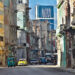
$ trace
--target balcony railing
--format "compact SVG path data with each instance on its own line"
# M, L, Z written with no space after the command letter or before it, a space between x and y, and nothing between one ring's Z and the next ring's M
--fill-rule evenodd
M64 32L66 28L65 24L61 24L60 27L60 33L64 33Z

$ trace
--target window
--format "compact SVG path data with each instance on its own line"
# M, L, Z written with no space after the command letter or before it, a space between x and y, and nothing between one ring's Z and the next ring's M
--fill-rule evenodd
M73 15L72 25L74 25L75 27L75 1L73 4L73 14L72 17Z
M42 11L42 17L45 18L51 18L51 9L49 8L43 8Z
M0 28L2 28L2 24L0 22Z
M3 15L3 13L4 12L0 11L0 15Z
M21 3L23 3L22 0L18 0L19 5Z
M1 35L0 37L0 41L3 41L3 37Z
M64 24L64 18L62 16L62 24Z

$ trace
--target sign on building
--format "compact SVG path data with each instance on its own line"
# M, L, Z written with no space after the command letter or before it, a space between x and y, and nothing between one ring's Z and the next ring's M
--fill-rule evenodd
M36 6L36 19L54 19L54 7L52 6Z

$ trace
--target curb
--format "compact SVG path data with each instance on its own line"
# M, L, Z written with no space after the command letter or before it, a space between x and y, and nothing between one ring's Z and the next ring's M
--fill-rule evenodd
M71 69L61 68L56 68L62 71L73 73L75 73L75 69Z

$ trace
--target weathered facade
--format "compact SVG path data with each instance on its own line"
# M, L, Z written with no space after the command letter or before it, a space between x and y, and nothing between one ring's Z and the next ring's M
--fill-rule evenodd
M5 65L5 52L3 48L5 47L4 36L4 6L2 1L0 1L0 65ZM3 61L3 62L2 63L2 61Z
M52 53L56 53L57 52L56 45L56 30L53 30L49 31L49 41L50 45L49 43L50 49L51 54Z
M29 28L30 23L29 20L29 1L27 0L17 0L17 25L19 28L17 31L17 45L18 43L17 53L19 53L20 57L19 55L19 58L17 54L17 59L23 58L27 58L27 54L28 56L27 51L28 49L26 48L29 48L30 44L29 46L30 41L30 37ZM24 57L22 57L23 54ZM21 51L20 52L20 50L21 50Z
M60 60L57 60L61 62L59 64L64 67L70 67L74 68L75 67L74 63L75 65L75 56L74 58L75 48L74 42L75 40L75 26L73 25L75 25L74 21L75 23L74 16L75 16L74 13L74 3L75 1L73 0L62 0L60 1L58 0L59 4L58 2L58 24L56 32L57 30L57 42L58 46L57 44L58 51L59 55L58 53L58 59Z
M15 1L13 0L1 0L0 4L1 8L0 6L1 14L0 18L1 20L0 19L1 25L1 34L0 32L1 36L1 41L0 39L1 43L0 44L2 45L1 48L2 46L2 51L1 52L3 56L2 55L1 62L2 60L1 64L3 65L6 65L7 61L7 56L10 54L11 55L14 55L14 52L12 51L13 50L8 48L10 47L10 48L15 46L16 45L17 33L16 20L16 11L15 13L16 7L16 0ZM9 53L9 49L10 50L10 53ZM13 45L13 46L12 47L12 45Z
M5 5L4 12L5 10L4 15L4 24L5 26L4 25L5 33L5 42L7 46L16 45L17 41L17 22L16 24L17 19L16 16L17 18L16 13L16 0L7 0L8 2L7 4L5 0L4 3L4 7ZM8 36L7 37L7 35L8 35Z
M58 7L57 5L58 9L57 12L58 12L57 16L59 16L57 18L58 20L56 32L57 42L57 46L58 60L58 66L61 66L66 67L66 50L65 41L66 37L65 34L60 33L64 30L62 30L62 26L63 26L63 28L66 23L65 20L66 22L65 15L66 17L65 8L66 1L62 0L58 0Z
M71 48L70 46L71 50L71 67L74 68L75 68L75 0L69 0L70 8L70 24L68 30L70 34L71 39L70 43L71 41Z
M33 29L34 35L35 40L34 47L37 47L34 49L44 50L49 51L50 50L49 37L49 25L48 21L42 21L38 20L34 20L32 21L33 25ZM37 43L36 44L36 42L37 42Z

